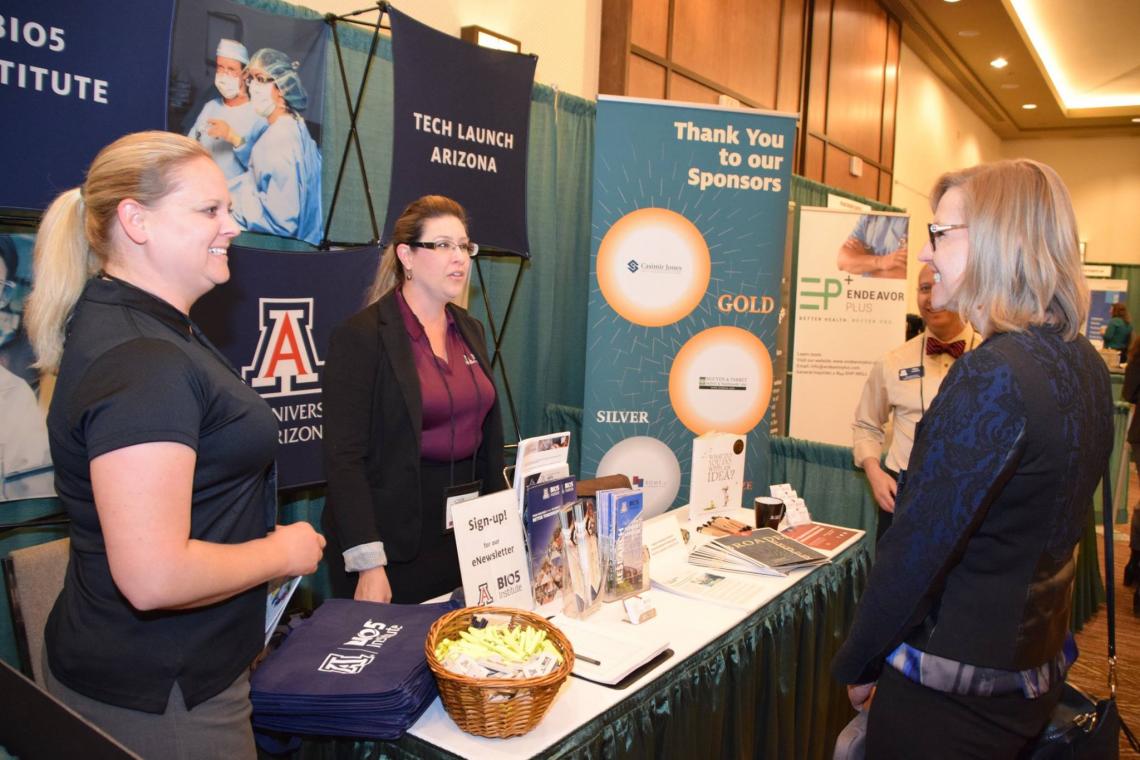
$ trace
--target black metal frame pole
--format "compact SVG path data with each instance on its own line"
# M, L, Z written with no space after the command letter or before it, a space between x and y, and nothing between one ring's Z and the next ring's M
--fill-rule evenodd
M366 85L370 74L379 40L383 17L388 7L387 2L380 2L375 9L365 9L338 17L326 16L326 21L332 28L332 33L343 90L350 114L349 132L339 166L325 225L325 237L320 247L329 248L329 236L350 150L355 148L364 189L373 237L370 243L378 243L380 235L379 228L357 128L357 122ZM351 95L336 23L372 10L379 10L379 15L374 25L356 21L351 22L374 28L364 70L355 102Z
M509 381L505 360L502 356L501 346L521 280L525 259L506 252L491 251L489 255L493 257L518 258L519 264L501 326L496 325L479 259L488 255L481 251L480 256L475 259L476 269L494 348L491 363L492 373L498 364L502 379L517 441L522 441L518 415Z

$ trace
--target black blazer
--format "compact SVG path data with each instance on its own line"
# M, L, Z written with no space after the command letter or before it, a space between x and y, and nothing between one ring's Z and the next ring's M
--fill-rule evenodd
M343 562L341 551L362 544L383 540L389 562L412 560L418 553L423 515L420 494L420 457L422 433L422 397L409 337L393 290L337 327L331 336L323 380L324 452L328 488L322 523L328 542L327 558L334 575ZM483 480L483 493L503 490L503 435L498 396L483 423L482 440L476 455L476 476ZM488 378L493 378L481 324L461 308L448 303L447 308L465 342L471 348Z

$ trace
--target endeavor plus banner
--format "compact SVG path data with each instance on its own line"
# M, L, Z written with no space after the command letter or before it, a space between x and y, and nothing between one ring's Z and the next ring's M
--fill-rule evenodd
M123 0L113 3L99 3L88 0L4 0L0 15L0 166L4 166L4 180L0 185L0 208L44 209L58 193L82 183L87 166L102 147L128 132L164 128L173 0Z
M794 437L851 447L853 415L872 365L888 351L901 344L905 338L907 235L909 218L905 215L808 207L800 209L796 286L793 359L789 409L789 434Z
M444 194L460 202L469 213L471 237L482 246L500 248L529 258L526 218L526 165L530 102L537 57L482 48L442 33L389 7L392 30L394 85L393 161L384 239L389 241L393 225L408 203L426 194Z
M312 253L278 252L231 246L229 250L230 282L204 295L193 307L192 317L248 384L268 402L279 422L278 487L283 488L324 482L321 446L323 427L321 387L324 361L332 328L362 308L379 262L379 251L374 247Z
M712 431L736 433L747 437L744 494L746 503L767 488L768 419L773 393L773 361L781 309L780 288L796 118L790 115L600 96L597 111L592 222L593 229L582 447L583 476L623 473L644 490L646 515L656 514L688 500L693 437Z

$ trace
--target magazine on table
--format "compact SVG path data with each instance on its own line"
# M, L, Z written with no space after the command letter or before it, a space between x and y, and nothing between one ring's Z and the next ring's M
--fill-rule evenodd
M722 536L694 549L689 553L689 562L694 565L735 572L752 572L767 575L784 575L788 572L829 562L827 556L769 528L761 528L746 536Z
M829 551L835 550L844 543L862 531L837 526L812 522L794 527L783 532L783 534L811 548Z
M567 571L559 513L568 504L572 504L576 499L576 487L574 477L565 477L543 483L535 483L526 489L524 521L534 600L540 614L550 614L558 610Z
M642 514L644 499L642 492L631 488L601 490L597 493L598 531L601 560L605 575L603 588L605 601L613 601L638 592L643 588L643 539L642 532L644 521Z
M750 609L758 606L771 596L771 591L762 585L756 577L742 576L697 568L687 563L688 552L681 535L680 528L676 520L667 517L646 522L644 533L644 541L650 556L650 573L653 585L667 592L735 608Z
M520 516L524 513L526 492L527 487L539 483L566 477L570 475L568 463L570 432L564 431L557 433L521 440L518 445L512 484Z

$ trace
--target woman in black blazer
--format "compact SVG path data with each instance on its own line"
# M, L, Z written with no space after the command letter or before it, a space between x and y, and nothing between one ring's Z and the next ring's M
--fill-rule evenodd
M474 494L503 489L502 424L481 324L453 303L466 287L470 262L479 247L468 239L466 213L456 201L440 196L424 196L408 206L395 225L367 306L335 329L331 338L324 379L324 440L328 493L322 521L329 545L326 554L335 595L371 601L414 603L451 591L461 584L454 540L449 524L451 505Z

